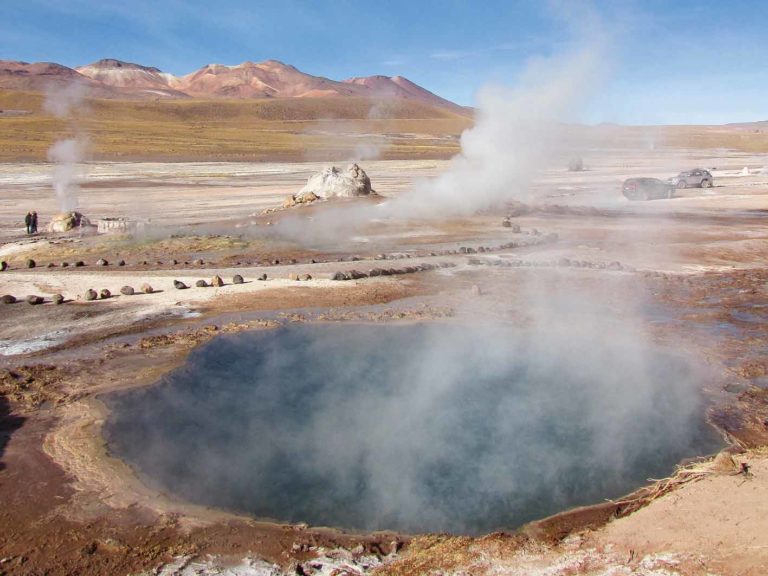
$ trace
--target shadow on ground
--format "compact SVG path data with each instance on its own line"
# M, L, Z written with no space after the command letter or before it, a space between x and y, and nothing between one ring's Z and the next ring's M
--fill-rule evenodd
M21 427L26 419L11 413L10 403L6 397L0 395L0 472L6 467L2 459L7 445L13 433Z

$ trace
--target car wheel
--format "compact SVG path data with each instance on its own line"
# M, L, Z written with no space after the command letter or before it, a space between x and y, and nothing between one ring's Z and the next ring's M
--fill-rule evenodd
M682 180L677 183L677 188L679 189L683 189L687 188L687 182L684 180Z
M712 186L712 182L710 180L704 179L706 180L702 180L701 185L702 188L708 188Z

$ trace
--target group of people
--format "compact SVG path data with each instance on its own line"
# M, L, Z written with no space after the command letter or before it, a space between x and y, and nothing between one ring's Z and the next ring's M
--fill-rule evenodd
M26 230L27 234L33 234L37 233L38 229L38 216L36 211L30 212L29 211L25 217L25 222Z

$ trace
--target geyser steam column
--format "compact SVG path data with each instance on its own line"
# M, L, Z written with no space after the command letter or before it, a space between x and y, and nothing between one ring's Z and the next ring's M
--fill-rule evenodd
M53 186L60 213L74 211L78 206L78 197L79 185L77 176L78 164L85 157L86 143L82 138L75 137L55 142L48 151L48 160L55 163L53 171Z
M79 120L81 113L85 111L84 101L87 90L83 84L75 83L61 90L52 90L47 93L44 109L58 118L66 119L72 136L58 140L49 148L47 156L49 161L55 164L52 176L52 182L60 214L73 214L78 206L79 178L79 165L86 157L88 146L88 138L82 131Z

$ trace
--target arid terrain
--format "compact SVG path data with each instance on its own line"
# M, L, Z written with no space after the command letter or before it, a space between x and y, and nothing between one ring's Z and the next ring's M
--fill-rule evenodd
M516 200L467 215L410 218L370 219L336 233L316 224L344 218L344 208L390 201L448 170L468 118L444 112L427 118L412 102L413 118L369 120L365 106L336 121L307 119L306 107L323 106L319 100L206 102L191 99L160 103L96 100L87 121L93 160L80 165L78 209L90 219L128 218L139 227L131 234L96 234L92 227L51 234L44 228L59 210L51 186L51 164L40 162L53 138L67 130L64 123L41 114L42 96L3 91L0 108L29 108L33 113L0 120L0 256L9 268L0 273L0 293L19 300L0 307L0 574L331 574L762 575L768 570L768 527L762 510L768 498L768 307L767 140L760 127L574 128L583 144L584 171L567 171L565 162L548 166ZM110 454L100 430L109 412L100 394L152 385L183 363L191 350L221 334L271 329L292 323L383 323L504 321L525 328L563 298L585 303L580 313L634 321L659 346L691 357L703 371L698 387L706 399L702 416L723 440L723 451L687 463L618 500L597 502L513 529L478 537L441 534L353 533L326 527L281 524L196 505L151 488L134 469ZM377 147L379 159L360 160L380 197L280 209L326 161L352 159L358 143ZM632 175L666 178L694 166L710 169L715 187L679 190L674 198L632 203L621 196L621 182ZM22 219L29 209L39 212L40 234L26 236ZM88 289L110 291L107 298L85 299ZM196 287L196 281L222 278L221 286ZM551 323L583 321L550 313ZM43 304L26 304L26 295L43 296ZM300 121L285 117L301 108Z

